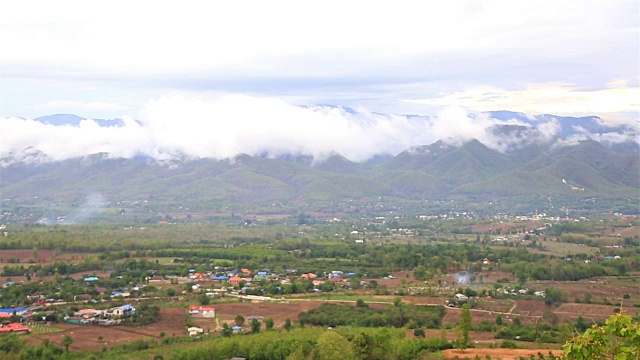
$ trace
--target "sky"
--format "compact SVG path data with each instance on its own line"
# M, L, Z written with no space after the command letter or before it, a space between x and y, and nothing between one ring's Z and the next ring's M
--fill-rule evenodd
M147 142L146 152L164 152L172 141L193 154L222 156L228 152L303 149L314 143L314 152L347 152L354 160L371 156L371 141L382 141L384 151L392 152L445 135L465 135L493 122L469 114L485 111L508 110L529 114L596 115L610 123L639 124L640 98L640 4L637 0L493 1L326 1L314 3L299 1L112 1L106 2L25 0L0 3L0 131L15 134L15 147L32 142L62 153L70 138L98 136L98 147L114 151L126 141ZM145 130L130 122L125 132L67 132L44 128L39 130L26 120L55 113L70 113L91 119L123 118L140 120ZM416 124L399 114L425 115L443 120L438 124ZM358 116L323 105L352 107ZM35 134L67 134L47 140ZM366 145L356 138L374 136ZM197 134L198 141L182 144ZM202 128L216 136L202 136ZM121 149L122 154L138 151Z

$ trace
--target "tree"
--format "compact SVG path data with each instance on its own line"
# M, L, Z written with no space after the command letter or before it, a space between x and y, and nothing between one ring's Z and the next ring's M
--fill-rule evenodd
M343 336L333 331L326 331L319 337L314 349L315 357L313 358L320 360L328 360L343 359L345 360L354 359L355 355L351 343Z
M23 339L18 337L18 335L9 333L10 334L3 334L0 338L0 353L3 352L5 353L18 352L25 347L25 343Z
M237 315L235 318L235 324L238 326L243 326L245 321L244 317L240 315Z
M572 360L603 359L636 359L640 358L640 325L628 315L619 313L608 318L603 326L594 325L582 335L577 336L563 346L564 354L564 359Z
M273 329L274 325L274 321L273 318L269 317L265 319L265 324L266 330L270 330Z
M250 324L251 328L251 333L256 334L260 332L261 323L257 319L253 319Z
M233 330L231 326L227 323L224 323L222 329L222 335L225 337L229 337L233 334Z
M356 359L361 360L366 360L371 358L371 348L373 340L365 333L361 332L353 337L351 342L354 349Z
M356 302L356 307L368 307L368 305L363 301L365 300L359 299L357 299Z
M498 326L499 324L499 326L503 325L503 319L501 314L498 314L496 317L495 321Z
M555 303L560 303L562 300L562 293L561 291L554 288L548 288L546 289L545 290L545 304L550 305L554 304Z
M291 320L287 318L285 321L283 328L288 331L291 330L292 326Z
M414 271L414 277L419 280L425 280L426 276L426 270L424 266L422 265L418 265Z
M210 300L209 296L206 295L206 293L203 293L198 296L198 300L201 306L202 305L209 305L211 300Z
M71 336L69 335L65 335L62 340L61 345L64 346L66 352L70 351L69 350L69 346L73 343L73 340Z
M471 329L471 325L472 319L470 309L470 305L466 302L461 308L461 318L459 326L461 331L461 337L459 345L460 349L466 349L469 344L469 333Z

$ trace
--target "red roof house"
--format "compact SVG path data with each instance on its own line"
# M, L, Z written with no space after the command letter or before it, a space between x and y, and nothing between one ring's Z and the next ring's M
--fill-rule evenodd
M11 323L4 325L0 325L0 333L27 333L31 330L26 326L20 323Z
M215 307L209 306L205 306L193 305L189 307L189 315L195 317L214 318L215 316Z

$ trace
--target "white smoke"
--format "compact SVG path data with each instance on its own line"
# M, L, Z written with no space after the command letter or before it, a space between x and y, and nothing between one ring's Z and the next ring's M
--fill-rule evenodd
M530 126L514 120L500 121L483 114L470 114L461 108L447 108L433 118L376 114L363 109L352 111L338 107L320 106L296 106L277 98L264 98L237 95L220 95L211 99L178 95L160 98L149 102L138 118L140 123L124 116L124 126L101 127L92 119L82 120L78 126L56 126L29 119L17 118L0 118L0 152L6 163L8 158L18 159L28 156L33 159L34 149L43 154L47 161L61 160L98 153L107 153L112 157L130 158L141 154L161 160L183 157L225 159L242 153L275 157L287 154L313 156L316 161L321 161L334 154L338 153L353 161L364 161L378 154L396 154L413 146L430 144L441 139L448 144L457 146L475 138L490 147L503 152L524 142L548 140L558 132L560 126L552 121L538 125L537 137L526 139L507 139L487 129L499 124Z

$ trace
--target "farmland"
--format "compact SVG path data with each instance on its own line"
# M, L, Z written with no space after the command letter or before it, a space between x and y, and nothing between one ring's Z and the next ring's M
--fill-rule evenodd
M410 229L414 221L394 224L406 235L398 238L397 231L360 233L337 223L319 226L280 224L163 224L143 227L105 225L10 227L0 253L3 272L0 302L4 308L34 308L23 315L14 314L33 327L32 334L22 337L31 349L47 346L66 347L80 359L98 353L118 359L124 352L134 359L131 349L139 349L141 359L163 351L165 347L192 341L205 347L227 338L230 327L239 326L238 333L256 335L253 322L243 320L259 316L262 332L315 328L313 324L304 324L299 317L327 304L387 311L376 322L409 312L416 306L433 306L445 309L437 328L422 328L414 321L401 322L400 336L445 359L457 356L522 356L528 349L556 351L577 332L620 311L640 319L639 235L633 235L637 226L602 229L596 221L580 228L541 231L539 223L511 224L500 231L514 231L506 242L496 244L489 235L472 231L495 231L488 225L465 226L463 221L455 223L456 234L445 233L440 237L418 236ZM129 303L142 311L117 326L67 324L65 319L85 308L106 309ZM438 352L459 343L462 303L470 303L469 349L461 353L450 350ZM216 308L214 318L189 317L188 306L202 304ZM446 230L447 221L434 220L427 225ZM202 328L202 336L189 337L188 328ZM510 340L518 350L495 349ZM612 242L609 231L627 235ZM144 312L151 307L159 309L155 316ZM427 340L413 334L423 330ZM565 241L587 240L584 245ZM460 235L463 227L470 233Z

